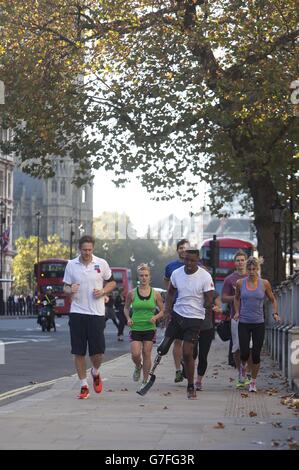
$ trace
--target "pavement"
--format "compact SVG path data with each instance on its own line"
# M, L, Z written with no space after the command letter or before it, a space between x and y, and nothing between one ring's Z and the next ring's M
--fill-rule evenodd
M297 403L280 372L267 354L263 352L261 372L258 381L258 394L235 389L236 370L226 364L228 343L224 343L217 337L213 342L209 357L209 363L203 391L197 393L197 400L188 400L186 396L186 381L174 384L174 367L171 351L163 358L156 370L156 382L144 398L136 394L137 384L132 381L133 367L129 353L102 364L101 370L104 386L103 392L97 395L93 391L89 375L91 393L87 400L78 400L79 382L75 375L62 378L0 395L0 449L74 449L120 450L182 450L286 450L299 448L299 410Z

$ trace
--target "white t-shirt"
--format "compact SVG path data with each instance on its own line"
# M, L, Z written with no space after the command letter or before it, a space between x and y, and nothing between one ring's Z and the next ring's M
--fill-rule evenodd
M214 290L214 284L211 275L203 268L199 267L195 273L191 274L186 274L184 265L182 267L175 270L172 274L170 280L172 284L178 291L178 296L174 305L173 310L182 317L204 319L205 318L204 297L204 292Z
M79 261L80 256L68 262L65 270L63 282L69 285L74 284L80 284L78 292L72 296L71 312L83 314L105 316L105 310L104 297L96 299L93 294L93 288L102 289L104 280L110 280L112 273L110 267L106 261L93 255L91 263L86 266Z

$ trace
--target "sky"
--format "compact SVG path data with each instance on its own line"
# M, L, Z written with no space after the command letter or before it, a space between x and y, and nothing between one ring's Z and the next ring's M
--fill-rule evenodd
M100 170L95 173L93 193L93 199L94 217L98 217L105 211L125 213L129 216L133 226L137 231L137 235L141 236L145 234L149 224L151 225L169 215L174 214L179 218L187 217L190 211L196 211L203 206L203 194L191 203L185 203L176 198L169 201L157 201L151 200L150 195L141 185L136 178L132 177L132 181L127 184L125 188L117 188L112 181L112 173Z

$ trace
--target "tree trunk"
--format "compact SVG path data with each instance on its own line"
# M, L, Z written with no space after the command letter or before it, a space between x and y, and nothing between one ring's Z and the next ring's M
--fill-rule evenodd
M264 258L264 262L262 266L262 276L270 281L272 286L280 282L284 279L282 250L281 243L281 228L272 222L272 217L271 206L275 203L277 195L276 191L271 180L270 175L259 175L249 180L248 183L254 206L254 221L257 232L257 247L259 255Z

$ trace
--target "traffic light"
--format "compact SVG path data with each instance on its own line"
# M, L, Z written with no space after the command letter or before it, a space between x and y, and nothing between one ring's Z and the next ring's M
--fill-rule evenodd
M209 243L210 252L209 261L211 263L209 263L212 268L217 268L219 265L219 242L217 241L215 235L213 239Z

